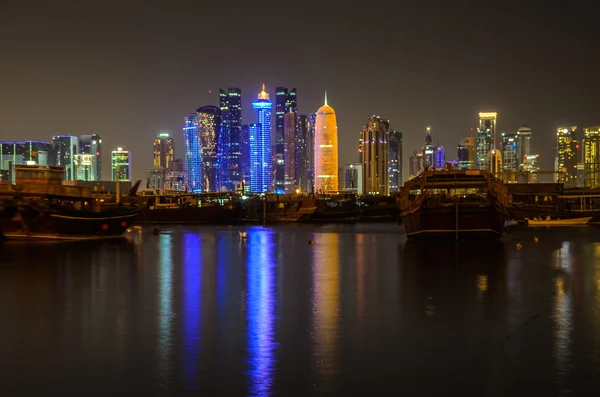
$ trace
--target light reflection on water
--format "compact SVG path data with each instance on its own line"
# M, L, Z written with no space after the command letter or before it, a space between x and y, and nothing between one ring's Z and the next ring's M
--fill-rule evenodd
M274 331L276 296L275 274L276 266L274 251L274 234L269 230L255 228L248 232L247 263L247 350L248 354L247 365L247 373L250 389L250 396L265 396L270 394L273 381L273 371L275 367L275 350L277 346L274 336Z
M564 242L561 248L553 252L553 265L557 273L555 280L553 306L554 311L553 315L554 325L554 343L553 352L556 368L556 377L555 381L561 388L560 393L570 393L567 384L567 380L569 373L572 368L571 358L572 332L572 304L571 289L569 285L571 279L570 274L572 266L572 257L571 246L568 242Z
M183 243L182 247L183 253L183 313L183 329L184 338L183 342L184 368L185 373L184 378L185 385L184 386L185 390L195 390L197 387L197 381L199 372L199 368L201 337L201 288L203 268L201 260L201 240L198 234L192 233L185 233L183 236Z
M173 252L172 237L170 234L162 234L159 239L158 278L159 287L158 290L158 334L157 359L159 386L163 389L167 389L172 369L172 319L173 315L172 300L172 289L173 267L172 256Z

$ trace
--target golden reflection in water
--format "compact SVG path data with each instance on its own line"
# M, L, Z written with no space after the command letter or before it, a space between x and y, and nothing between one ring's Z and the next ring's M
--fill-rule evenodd
M172 236L169 234L160 234L158 247L159 251L158 276L158 325L157 358L159 387L167 389L170 377L171 367L172 319L173 315L172 304L172 278L173 274L172 251Z
M356 234L356 255L357 277L357 301L356 305L357 309L357 315L358 321L362 324L364 316L365 306L365 298L364 294L365 286L365 254L364 250L365 246L365 234Z
M488 276L486 275L477 275L477 288L479 292L487 292L488 288Z
M566 385L568 373L571 367L571 347L572 343L571 339L572 329L572 305L569 284L569 274L571 267L570 243L564 242L561 248L557 250L553 253L553 265L557 272L554 282L554 300L553 304L554 338L553 354L555 362L557 382L562 385Z
M339 281L339 255L339 235L331 233L317 235L315 239L317 245L314 245L312 265L313 281L313 332L314 352L313 356L318 379L323 382L336 376L339 366L337 354L337 349L339 333L339 300L340 296ZM322 386L317 383L317 387Z

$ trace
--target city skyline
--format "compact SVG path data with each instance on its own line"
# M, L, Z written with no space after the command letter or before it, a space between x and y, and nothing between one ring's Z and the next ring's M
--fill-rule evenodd
M600 124L600 97L584 94L600 88L593 62L574 61L588 59L594 47L589 32L592 13L584 7L565 9L551 4L540 7L528 4L494 6L481 4L459 9L441 1L433 14L429 12L431 5L396 5L391 9L401 23L385 25L377 34L362 26L348 33L343 27L361 21L364 14L360 7L325 25L324 14L313 15L309 7L301 7L284 21L275 17L280 12L249 4L238 7L227 21L232 28L218 35L220 18L209 18L201 25L194 23L201 5L183 1L176 4L123 4L117 7L59 2L32 7L11 0L0 5L0 30L3 47L0 141L24 139L49 141L53 135L99 134L109 149L123 145L135 154L134 179L144 179L146 170L152 166L152 138L166 130L175 138L175 153L185 153L180 135L183 116L203 105L219 106L219 87L240 87L244 96L242 124L258 122L248 101L255 93L257 84L295 88L299 94L298 114L309 114L319 109L325 89L336 109L340 147L340 164L357 162L356 139L366 118L375 113L392 120L396 130L402 131L407 156L422 145L422 130L429 125L448 155L469 130L478 126L477 112L492 110L499 113L497 134L515 132L522 124L530 125L535 135L533 151L541 154L542 169L552 169L556 129L567 125L592 126ZM252 31L256 17L271 21L266 28L273 33L280 24L303 26L301 22L310 16L314 26L290 30L288 35L275 35L267 45L252 35L239 35L242 30ZM494 48L492 62L474 62L482 47ZM228 15L225 5L202 6L203 14ZM378 50L386 51L385 62L373 63L365 54ZM196 46L197 37L216 38L220 40L204 40L202 54L187 51ZM328 36L333 44L322 48L313 44ZM205 54L220 54L216 62L205 63ZM555 28L568 21L576 21L568 31ZM326 10L335 14L337 8L328 3ZM307 54L320 62L306 62ZM491 23L503 29L487 29ZM241 50L224 51L230 45ZM104 158L104 173L110 172ZM35 108L36 118L29 117ZM485 21L477 16L489 15Z

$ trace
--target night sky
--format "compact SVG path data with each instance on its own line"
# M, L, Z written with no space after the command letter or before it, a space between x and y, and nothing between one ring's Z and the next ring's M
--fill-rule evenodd
M322 104L324 90L337 114L341 164L357 160L357 142L362 125L373 113L391 120L392 127L403 132L405 158L423 144L426 126L431 126L433 140L445 146L448 160L456 158L456 142L476 126L478 111L498 111L498 132L511 132L526 122L533 129L535 150L541 154L543 168L551 169L556 127L563 125L590 126L600 124L599 43L600 31L593 12L594 2L576 6L576 2L561 2L565 8L536 1L491 1L365 2L354 8L347 2L280 2L160 1L60 1L0 0L0 140L50 140L52 135L98 133L103 137L105 173L109 170L110 150L120 145L132 151L133 176L141 180L152 163L152 141L157 132L170 131L176 140L177 157L183 157L182 118L202 105L218 104L218 88L237 87L243 89L243 124L257 122L251 104L264 81L273 100L276 86L297 87L299 113L313 112Z

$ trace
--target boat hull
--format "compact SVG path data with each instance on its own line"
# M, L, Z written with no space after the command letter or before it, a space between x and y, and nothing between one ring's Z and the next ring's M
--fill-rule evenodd
M188 207L164 209L151 209L147 208L140 212L135 221L136 224L225 224L234 223L240 217L237 211L233 209L220 206L207 206L203 207Z
M526 224L529 226L582 226L586 225L591 221L592 217L586 217L584 218L557 219L555 220L545 220L525 219Z
M473 206L467 205L454 205L449 207L429 208L420 207L408 213L403 213L402 218L408 239L413 240L486 240L500 238L504 234L505 220L504 214L492 205L477 205Z

